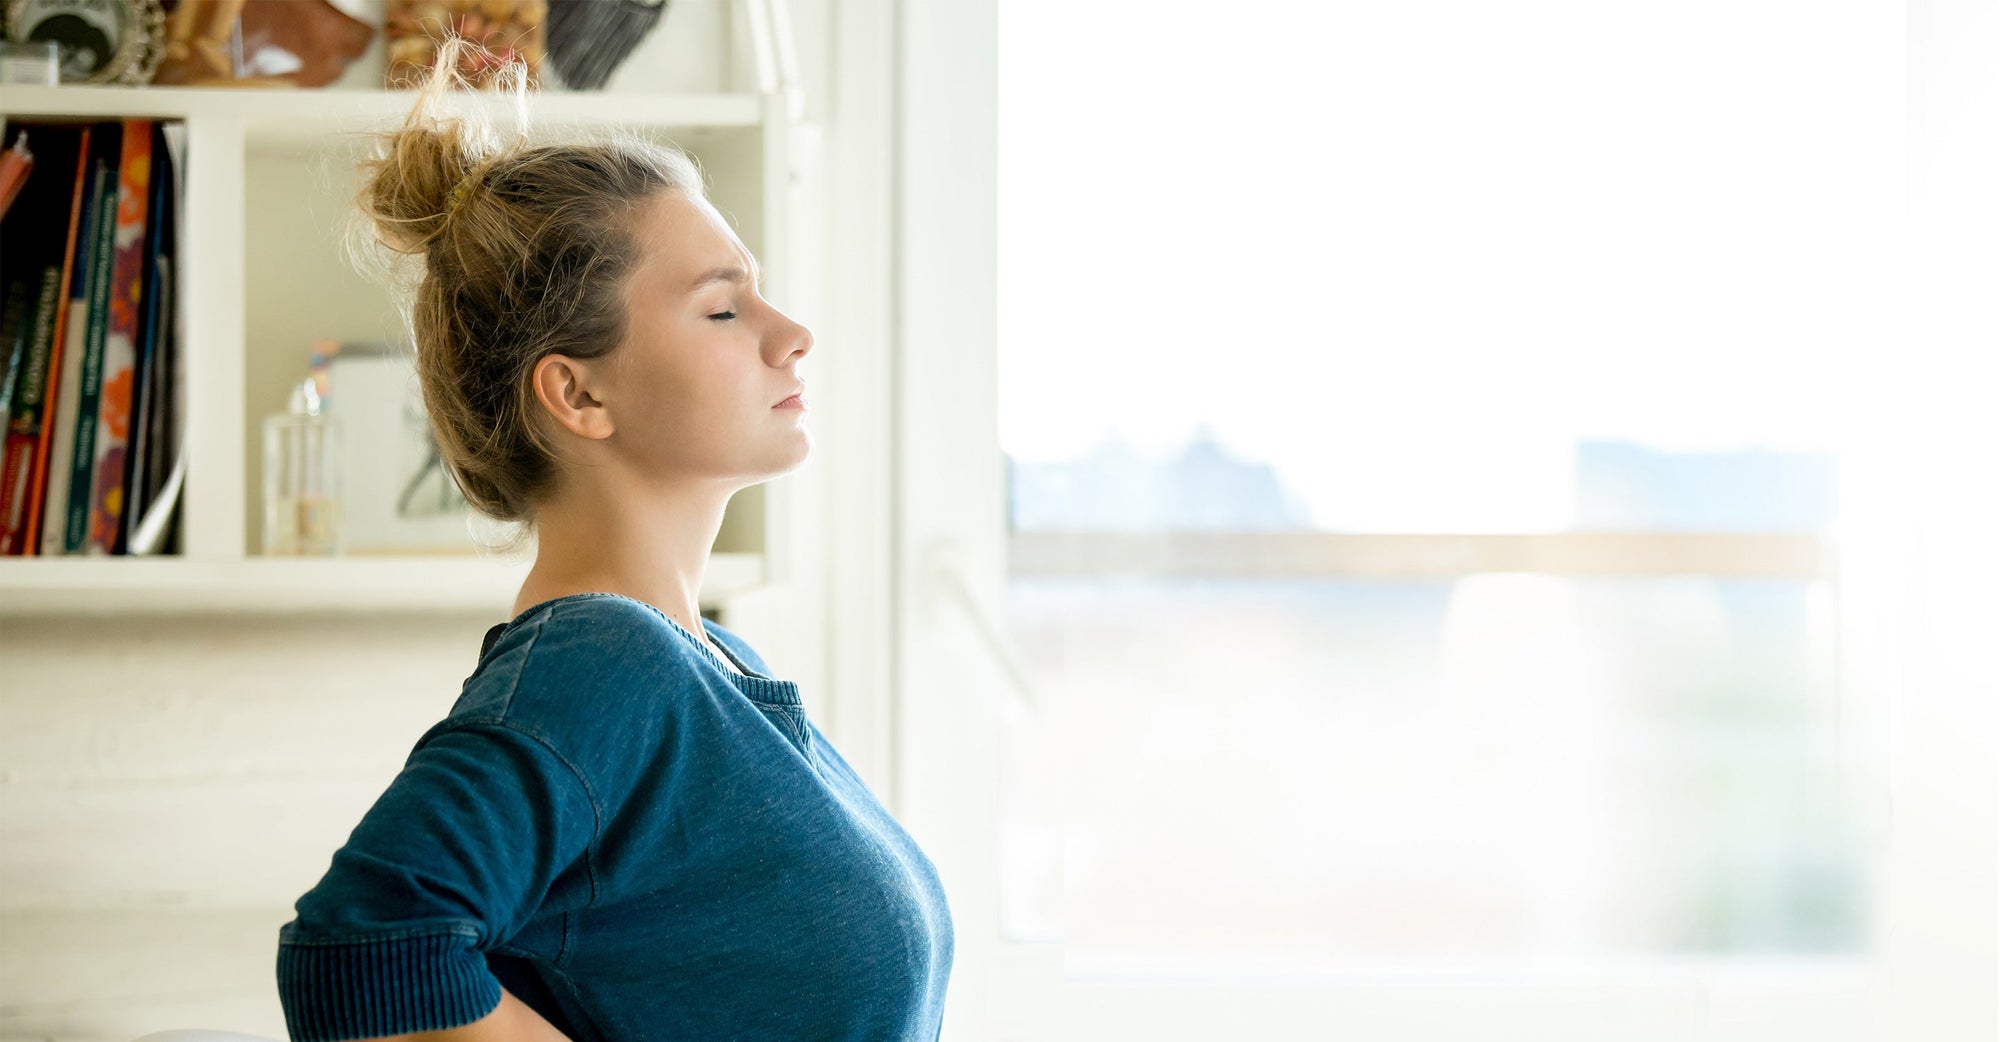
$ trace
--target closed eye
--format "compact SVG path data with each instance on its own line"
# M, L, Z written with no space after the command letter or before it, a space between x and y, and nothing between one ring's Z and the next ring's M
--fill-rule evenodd
M714 315L708 316L712 319L725 320L733 319L736 313L732 312L724 312Z

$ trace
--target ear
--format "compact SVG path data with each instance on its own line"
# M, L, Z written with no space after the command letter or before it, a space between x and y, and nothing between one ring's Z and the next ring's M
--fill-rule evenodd
M540 405L552 420L578 436L595 440L607 437L615 431L609 411L596 393L597 381L603 379L604 368L587 360L576 359L560 354L549 354L537 362L532 375L533 392Z

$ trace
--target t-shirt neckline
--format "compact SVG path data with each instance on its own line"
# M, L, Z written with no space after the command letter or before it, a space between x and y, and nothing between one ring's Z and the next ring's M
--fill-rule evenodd
M644 607L665 622L713 666L753 700L792 706L802 705L796 682L769 677L750 669L709 629L709 620L703 618L703 630L728 657L728 663L737 664L734 670L681 624L656 606L629 596L607 591L588 591L554 598L531 605L509 621L497 625L488 647L502 634L528 620L531 616L563 603L592 598L611 598Z

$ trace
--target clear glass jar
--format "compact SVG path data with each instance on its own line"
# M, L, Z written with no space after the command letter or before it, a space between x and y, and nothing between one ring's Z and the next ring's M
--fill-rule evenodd
M268 416L264 422L264 555L335 555L342 552L342 483L339 469L341 428L337 417L322 411L314 380L308 377L292 391L286 412Z

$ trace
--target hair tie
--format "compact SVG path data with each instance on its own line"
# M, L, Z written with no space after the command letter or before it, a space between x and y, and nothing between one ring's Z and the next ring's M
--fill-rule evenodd
M474 182L483 178L486 169L499 157L493 156L480 161L467 171L450 193L447 205L447 214L455 212Z

